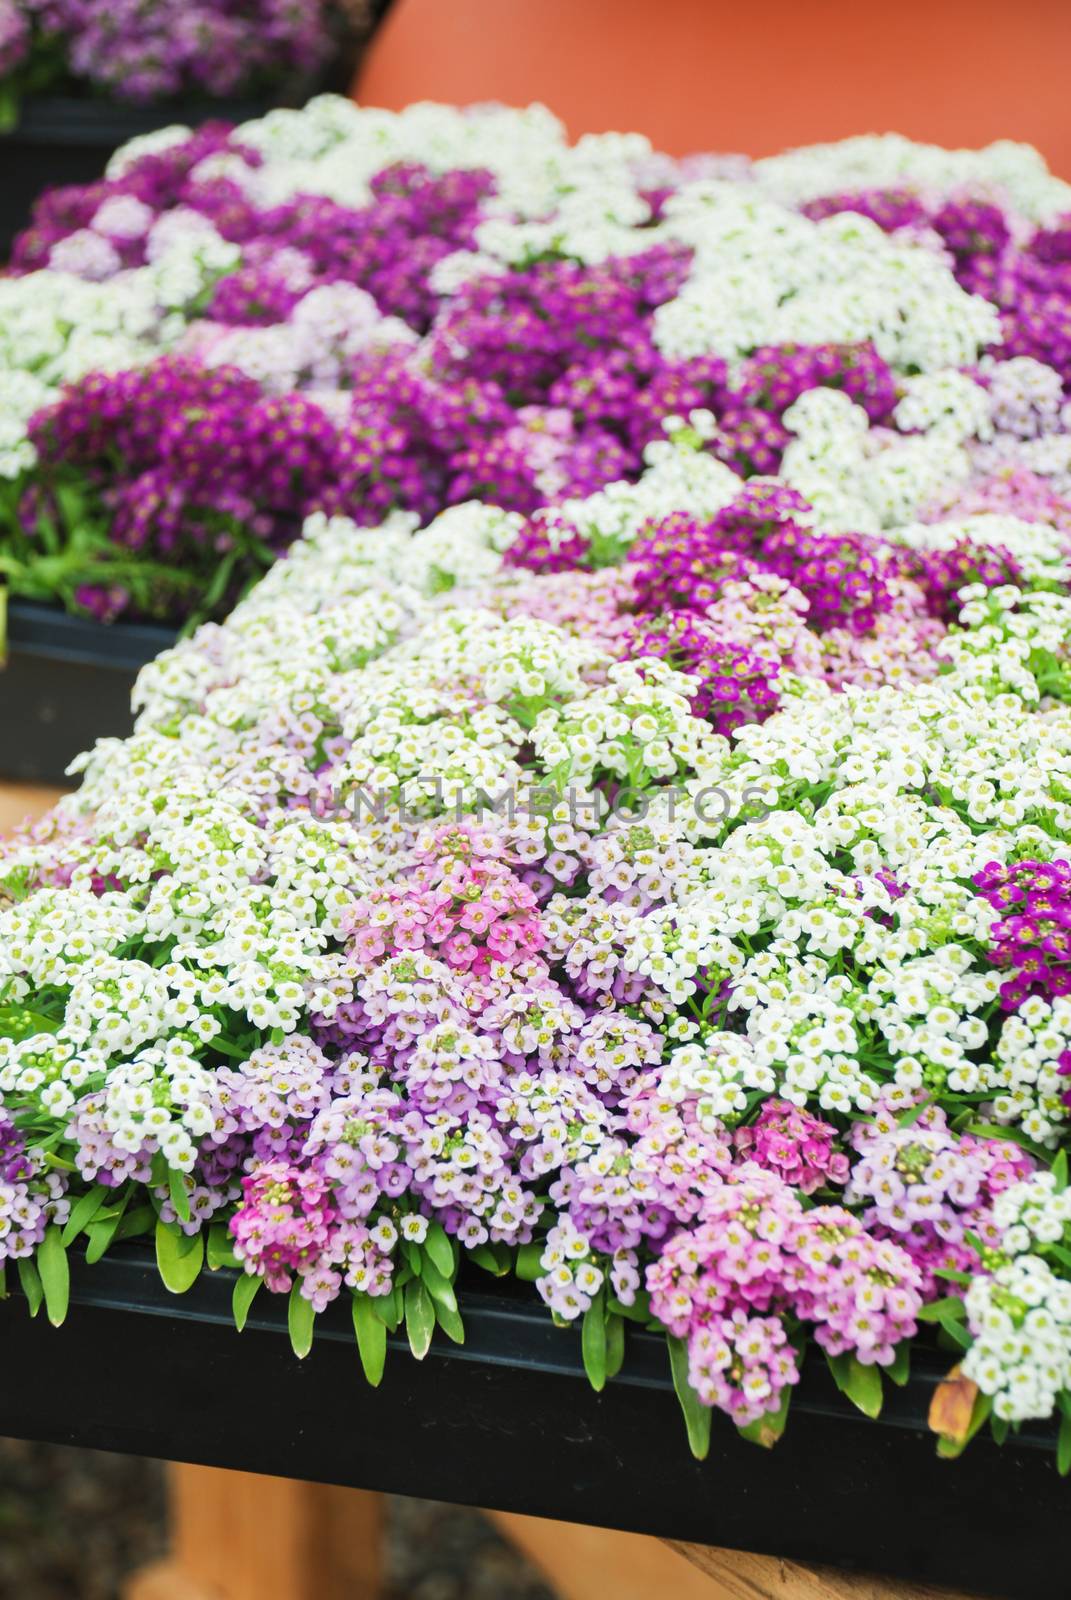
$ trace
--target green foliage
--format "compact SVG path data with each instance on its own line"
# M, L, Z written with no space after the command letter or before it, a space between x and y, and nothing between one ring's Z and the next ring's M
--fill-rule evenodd
M709 1452L712 1415L711 1409L702 1403L689 1381L687 1348L683 1340L667 1334L667 1344L674 1387L685 1421L689 1445L692 1455L698 1460L704 1460Z
M191 1236L185 1235L176 1223L166 1223L158 1218L155 1231L156 1258L160 1277L169 1291L176 1294L185 1293L193 1286L200 1274L204 1263L204 1239L200 1232Z
M387 1329L378 1312L375 1299L367 1294L357 1292L353 1295L352 1310L354 1328L359 1354L366 1379L372 1387L378 1387L382 1379L385 1365L387 1342Z
M300 1359L307 1357L312 1347L316 1313L310 1301L303 1296L299 1285L295 1285L290 1294L288 1306L288 1327L291 1344L295 1355Z

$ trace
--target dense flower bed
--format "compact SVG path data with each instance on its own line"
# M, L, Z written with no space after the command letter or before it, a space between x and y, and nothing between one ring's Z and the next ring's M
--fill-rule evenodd
M541 114L363 113L326 101L242 131L130 154L103 186L43 210L10 300L95 261L86 304L141 308L100 331L130 351L62 389L16 441L15 516L89 502L125 560L230 560L221 599L250 540L287 553L235 609L142 672L137 732L84 758L84 786L0 862L0 1251L57 1321L66 1309L66 1251L153 1233L163 1281L181 1291L207 1266L237 1265L236 1322L261 1288L288 1296L294 1349L307 1353L318 1312L349 1299L366 1373L378 1382L388 1330L405 1324L414 1353L463 1334L464 1286L476 1267L530 1281L557 1322L580 1325L587 1372L600 1388L621 1366L627 1321L664 1329L694 1451L702 1454L715 1408L764 1444L779 1436L808 1345L869 1415L925 1338L961 1370L934 1412L943 1450L1058 1413L1061 1467L1071 1464L1071 1202L1066 1159L1071 1067L1071 448L1062 326L1069 191L1016 146L956 155L875 139L755 164L676 166L619 136L568 147ZM58 384L76 329L59 350L45 321L49 367L35 371L16 332L4 382Z
M600 136L570 147L547 114L416 107L397 117L324 96L299 113L278 112L238 130L170 131L132 144L114 160L106 181L46 196L14 253L17 276L0 283L0 519L13 591L87 609L99 616L223 614L247 581L296 537L304 514L340 510L371 526L392 508L428 516L474 495L526 513L635 477L666 419L701 408L716 418L711 450L744 476L780 470L836 526L866 532L909 523L966 480L964 444L987 444L996 469L1026 428L1058 434L1063 382L1071 371L1068 282L1059 221L1070 192L1020 146L958 156L882 142L757 162L660 159L638 136ZM864 432L805 406L790 425L785 413L817 385L843 391L867 413ZM886 229L852 209L811 220L818 181L837 204L870 207ZM1035 442L1017 458L1037 472L1043 451L1066 473L1067 460ZM841 193L846 176L874 178L859 200ZM900 211L887 177L898 161L905 173ZM279 471L259 470L269 436ZM978 389L1004 397L989 418Z
M257 91L312 74L329 60L345 23L364 16L362 0L150 0L0 0L0 107L4 120L14 121L21 99L72 83L117 100L145 105L185 96L219 98Z

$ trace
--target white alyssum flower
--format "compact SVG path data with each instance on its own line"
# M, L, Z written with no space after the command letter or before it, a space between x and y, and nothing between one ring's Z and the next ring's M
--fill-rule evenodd
M889 134L860 136L832 143L806 146L754 162L753 171L760 190L790 204L800 204L823 195L861 189L908 187L937 200L966 186L1010 201L1018 210L1035 222L1050 221L1071 209L1071 186L1050 174L1040 152L1025 144L1001 139L980 150L951 150Z
M891 239L865 217L847 212L813 223L747 186L711 180L683 185L665 206L664 233L687 244L696 252L690 277L679 295L658 309L654 321L656 343L665 354L678 359L710 353L735 358L762 344L872 341L880 354L898 370L927 372L966 365L1000 337L1000 316L991 304L962 290L946 264L931 251Z

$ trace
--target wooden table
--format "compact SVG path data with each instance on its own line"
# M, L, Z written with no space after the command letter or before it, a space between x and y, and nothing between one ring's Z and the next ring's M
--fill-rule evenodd
M26 785L9 785L0 785L0 839L9 834L23 822L44 813L60 796L62 790Z

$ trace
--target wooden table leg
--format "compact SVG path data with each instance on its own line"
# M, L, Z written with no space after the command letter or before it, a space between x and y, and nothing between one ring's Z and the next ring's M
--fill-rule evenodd
M383 1501L380 1495L252 1474L178 1465L170 1467L172 1549L169 1557L135 1575L125 1587L123 1600L375 1600L381 1590Z

